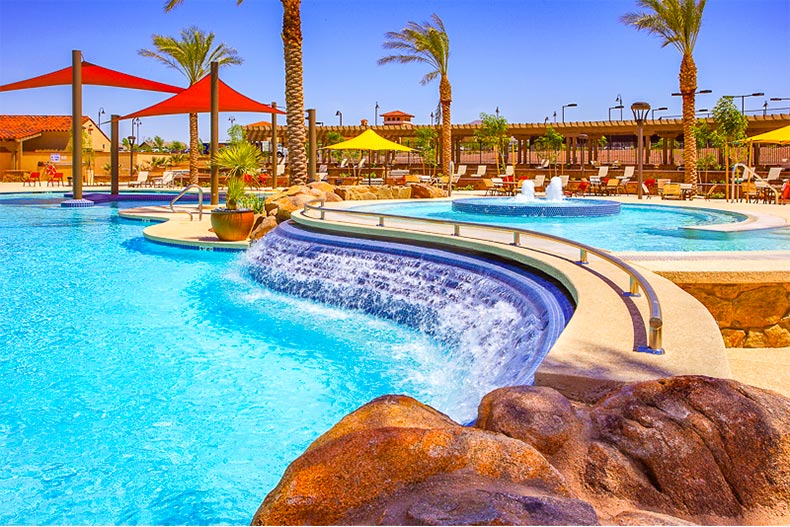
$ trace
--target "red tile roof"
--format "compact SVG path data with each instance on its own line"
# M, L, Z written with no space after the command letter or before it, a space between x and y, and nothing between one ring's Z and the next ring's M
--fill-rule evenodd
M389 112L380 114L383 117L413 117L415 116L401 111L399 110Z
M22 140L38 134L42 132L71 132L72 117L59 115L0 115L0 140ZM90 118L84 115L82 119L83 124Z

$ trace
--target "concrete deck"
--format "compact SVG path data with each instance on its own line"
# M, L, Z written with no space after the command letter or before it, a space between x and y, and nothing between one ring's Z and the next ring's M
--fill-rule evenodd
M584 378L625 380L691 373L728 377L790 395L790 349L724 349L716 324L699 303L665 278L682 278L684 282L787 281L790 277L790 251L690 253L616 253L622 258L639 267L659 294L664 312L664 345L667 355L655 356L632 352L634 346L643 343L648 309L644 298L623 298L618 291L628 289L628 278L609 264L591 259L592 265L581 267L573 262L579 257L576 250L559 250L559 257L542 253L549 248L540 243L516 249L507 245L513 240L497 240L489 232L477 234L478 240L463 240L437 231L433 233L412 233L408 224L380 227L334 221L318 223L325 228L330 222L335 230L383 233L402 239L427 239L461 247L482 249L495 253L509 252L509 256L551 273L563 282L576 297L580 308L538 374L553 378L553 382L579 382ZM174 214L164 205L123 210L121 216L154 223L144 228L144 235L153 241L201 249L244 250L248 242L219 242L211 232L209 214L193 221L182 211ZM750 215L738 228L749 229L790 225L790 206L703 201L664 201L654 198L641 203L732 211ZM71 189L56 187L26 187L12 183L0 183L0 192L65 192ZM333 205L340 208L358 206L364 202L343 202ZM638 203L634 196L614 198L625 203ZM456 192L457 196L481 195L473 192ZM319 221L305 218L306 223Z

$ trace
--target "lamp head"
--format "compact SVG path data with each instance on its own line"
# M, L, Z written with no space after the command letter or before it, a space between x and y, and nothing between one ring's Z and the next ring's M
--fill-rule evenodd
M630 106L634 116L634 119L638 122L644 121L651 107L648 102L635 102Z
M577 103L570 103L565 106L567 107L577 107Z

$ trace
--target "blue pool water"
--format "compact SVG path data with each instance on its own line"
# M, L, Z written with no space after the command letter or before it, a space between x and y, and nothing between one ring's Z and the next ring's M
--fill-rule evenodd
M520 364L508 351L524 344L510 340L520 331L492 333L487 329L501 325L517 329L530 322L530 339L538 325L519 301L494 298L488 305L468 306L467 318L457 321L452 315L461 311L452 301L432 313L459 326L428 331L419 324L399 324L380 316L301 299L264 286L251 255L186 250L146 242L141 232L145 224L118 219L116 204L83 209L61 209L59 195L34 198L0 197L0 342L0 395L0 524L246 524L267 493L274 487L288 463L345 414L382 393L407 393L465 422L473 418L481 395L509 379L503 376L503 363L517 371Z
M387 204L378 204L359 207L355 209L417 217L473 222L524 228L567 238L611 251L735 251L790 250L790 228L772 229L732 233L692 230L685 227L736 222L745 219L743 215L726 212L655 205L622 204L621 213L613 216L576 218L548 217L528 217L476 214L452 210L450 201L438 202Z

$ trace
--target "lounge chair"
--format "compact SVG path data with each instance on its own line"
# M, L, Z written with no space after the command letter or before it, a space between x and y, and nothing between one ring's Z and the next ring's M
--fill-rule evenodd
M568 185L569 179L569 175L560 175L561 187L561 188L565 189Z
M650 199L652 196L648 187L645 183L642 183L642 192L645 199Z
M635 168L635 167L630 165L624 167L624 172L622 178L625 179L629 179L633 177L634 176Z
M139 171L137 175L137 181L130 181L128 184L129 187L137 187L148 186L148 179L149 171Z
M486 174L487 166L485 165L478 165L477 170L478 171L470 176L472 177L476 177L480 178L484 176Z
M154 178L153 181L153 187L169 187L174 186L174 181L175 173L172 171L165 171L162 177Z
M545 179L546 175L540 174L535 176L534 181L534 186L535 190L542 189L540 190L545 190Z
M539 170L542 169L548 169L550 164L550 163L549 159L543 159L535 168Z
M515 182L515 167L512 165L507 165L505 168L504 179L507 181Z
M327 179L328 175L328 169L327 165L323 164L317 169L316 175L319 181L324 181Z
M459 165L457 172L453 173L453 178L454 182L457 182L459 178L466 175L467 169L467 165Z
M663 185L661 193L662 200L665 199L676 199L681 200L683 196L682 195L682 189L680 184L674 183L667 183Z
M583 181L576 183L575 188L563 192L567 196L578 196L583 197L586 193L590 186L590 183L587 181Z
M755 182L748 181L750 182L741 182L741 192L739 201L745 199L747 203L754 201L756 203L758 202L760 193L757 186Z
M503 195L506 193L504 185L504 182L502 178L491 178L490 180L492 184L491 193L493 195Z
M663 198L663 189L665 185L671 183L671 179L665 179L667 178L663 179L657 179L656 184L656 191L658 195L662 196L662 200Z
M764 180L770 185L778 185L780 182L779 178L783 167L771 167L765 179Z

